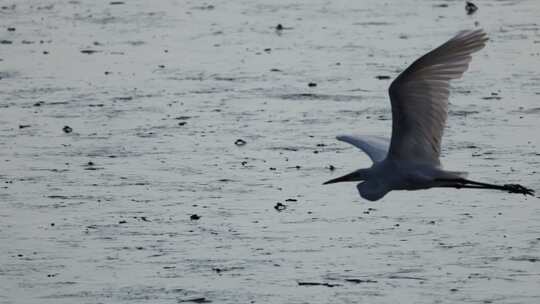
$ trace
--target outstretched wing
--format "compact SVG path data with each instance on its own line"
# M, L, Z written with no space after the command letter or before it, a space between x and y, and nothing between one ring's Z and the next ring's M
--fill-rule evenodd
M343 135L335 137L339 140L350 144L357 147L368 155L373 162L380 162L386 158L388 149L390 144L389 140L385 138L376 136L356 136Z
M436 165L440 165L439 159L441 147L441 140L447 116L449 89L449 80L460 78L467 69L471 60L471 54L483 48L488 39L486 34L482 29L462 31L442 45L421 57L413 63L394 80L389 89L389 93L391 101L393 122L389 158L399 160L404 160L424 162Z

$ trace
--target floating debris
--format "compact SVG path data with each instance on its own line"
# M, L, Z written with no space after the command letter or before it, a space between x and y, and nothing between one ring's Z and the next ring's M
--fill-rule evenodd
M475 13L478 9L478 8L474 3L467 1L466 4L465 9L468 15L471 15Z
M345 279L345 281L353 283L358 283L356 284L365 283L376 283L379 281L368 279Z
M199 298L182 299L177 301L180 303L185 303L189 302L196 303L210 303L212 302L204 297L197 297Z
M72 132L74 130L69 126L66 125L62 128L63 132L64 132L68 134Z
M278 211L279 212L280 212L286 209L287 207L287 206L279 202L274 206L274 209Z
M129 101L133 99L133 97L129 96L123 96L119 97L115 97L114 96L113 101Z
M247 142L245 140L241 139L237 139L234 144L238 146L244 146Z
M386 80L391 78L390 76L384 75L380 75L376 76L377 79L382 80Z
M31 125L27 124L25 125L19 125L19 129L29 128Z
M196 220L198 220L202 217L196 214L192 214L190 217L190 220L194 221Z
M317 85L317 84L313 82L309 82L311 83L308 83L308 87L316 87Z
M101 51L89 49L86 49L84 50L79 51L84 54L91 55L89 54L93 54Z
M301 286L324 286L332 288L332 287L341 286L341 284L322 283L316 282L298 282L298 285Z

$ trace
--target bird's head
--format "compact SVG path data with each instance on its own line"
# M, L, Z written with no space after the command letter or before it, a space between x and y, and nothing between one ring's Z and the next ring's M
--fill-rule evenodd
M368 169L359 169L343 176L324 182L323 184L329 184L341 182L353 182L366 180L368 177Z

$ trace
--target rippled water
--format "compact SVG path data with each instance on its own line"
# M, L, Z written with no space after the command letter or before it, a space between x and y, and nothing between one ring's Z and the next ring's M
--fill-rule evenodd
M539 3L535 1L477 1L479 11L467 16L462 1L267 1L27 1L4 1L0 10L0 183L0 303L448 303L538 303L540 299L540 200L491 191L437 190L391 193L376 203L361 200L352 184L321 186L324 181L370 163L367 157L333 138L338 134L390 134L391 114L386 90L392 78L420 55L451 37L456 31L481 25L491 37L487 48L475 55L473 63L463 79L453 83L449 121L444 140L443 162L447 169L470 171L472 179L498 183L521 183L539 191L540 149Z

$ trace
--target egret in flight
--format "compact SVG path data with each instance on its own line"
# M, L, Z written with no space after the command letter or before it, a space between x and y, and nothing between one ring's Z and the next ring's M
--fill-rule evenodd
M493 189L533 196L534 190L515 184L496 185L468 180L466 172L447 171L442 168L440 161L441 141L447 116L450 79L460 78L467 69L473 53L483 48L488 40L486 33L482 29L461 31L448 41L415 61L394 80L389 88L392 113L392 132L391 139L375 136L338 136L337 139L355 146L365 152L373 160L373 165L369 168L357 170L349 174L328 181L323 184L342 182L360 182L357 187L361 197L371 201L379 200L392 190L415 190L439 187Z

